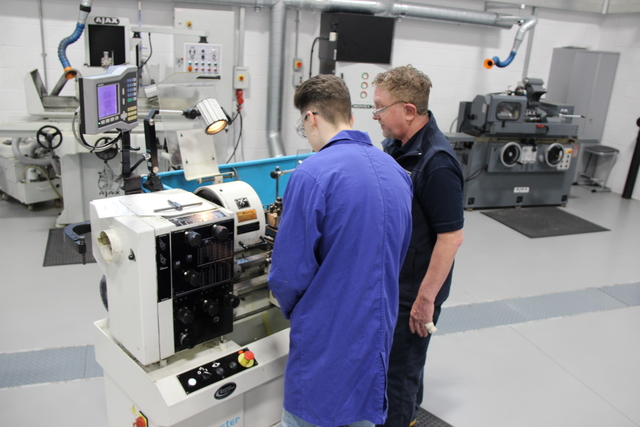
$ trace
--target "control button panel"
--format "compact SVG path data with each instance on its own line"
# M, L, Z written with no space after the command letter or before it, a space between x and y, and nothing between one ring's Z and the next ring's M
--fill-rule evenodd
M187 395L191 393L231 377L236 374L259 365L254 354L248 348L244 348L228 355L191 370L178 375L177 377Z

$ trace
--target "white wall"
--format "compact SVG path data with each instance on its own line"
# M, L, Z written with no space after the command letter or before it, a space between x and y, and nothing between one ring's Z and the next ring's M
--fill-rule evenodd
M510 52L517 27L508 30L489 27L405 18L397 21L394 41L392 65L412 64L427 73L433 81L431 107L443 131L447 131L457 115L459 101L472 99L478 94L500 91L514 86L522 79L528 38L523 42L513 63L507 68L486 70L483 66L484 59L495 56L505 59ZM640 45L639 14L609 16L536 8L535 13L539 20L534 32L528 76L548 79L553 47L574 46L622 52L602 143L621 149L619 160L611 176L610 184L615 192L622 192L638 129L635 124L640 108L640 77L637 72L640 61ZM26 114L23 80L26 73L35 68L42 70L40 31L37 0L3 0L3 9L0 21L3 31L0 41L0 53L5 58L0 66L0 121ZM252 85L245 93L243 143L243 159L248 160L269 157L266 143L267 85L269 45L269 8L256 11L247 6L244 65L249 67ZM53 86L62 72L57 56L58 43L73 32L77 18L79 1L65 0L42 0L49 89ZM295 45L295 11L290 9L287 13L283 117L282 130L287 154L295 154L297 149L308 149L306 143L298 137L293 128L298 115L293 106L292 67ZM144 0L143 4L142 25L173 26L173 7L212 9L213 5ZM300 27L298 55L309 65L309 53L313 39L319 34L320 12L300 11ZM132 0L94 0L92 15L128 17L133 25L138 21L137 2ZM154 54L151 62L170 66L173 58L171 36L156 35L152 38ZM428 0L423 3L468 9L482 10L483 2L468 0ZM72 65L77 66L84 62L84 42L82 38L66 50ZM497 10L501 13L532 14L532 8L521 10ZM318 62L316 45L313 74L317 73ZM634 198L640 198L640 182L636 187ZM73 89L69 84L63 95Z

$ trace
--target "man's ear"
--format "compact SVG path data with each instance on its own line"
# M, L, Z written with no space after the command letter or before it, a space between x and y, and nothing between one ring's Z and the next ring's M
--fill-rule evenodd
M317 123L318 115L316 114L311 113L313 112L308 111L307 114L310 125L314 128L317 128L318 126L318 121Z
M414 105L410 103L405 103L404 106L404 111L405 115L408 120L412 120L417 114L417 107Z
M350 117L350 127L353 127L354 121L354 117L352 114Z

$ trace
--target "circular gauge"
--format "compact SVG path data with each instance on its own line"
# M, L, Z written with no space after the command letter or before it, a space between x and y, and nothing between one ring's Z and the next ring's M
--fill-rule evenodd
M502 164L507 167L511 167L515 166L520 159L521 153L521 148L519 144L515 142L509 142L502 148L500 159Z
M545 160L548 166L555 167L561 162L564 157L565 151L564 147L558 143L553 143L547 148L545 156Z

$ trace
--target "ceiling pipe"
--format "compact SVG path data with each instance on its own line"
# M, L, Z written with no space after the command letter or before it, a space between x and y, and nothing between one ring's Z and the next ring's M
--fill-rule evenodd
M512 51L516 51L526 32L538 21L525 20L521 17L490 12L465 10L389 1L363 0L189 0L189 3L197 3L236 6L248 6L256 8L271 7L269 53L267 127L267 136L270 155L276 157L285 155L281 131L282 125L282 109L284 78L284 39L287 8L328 12L341 12L364 13L402 18L410 18L429 19L469 24L485 25L508 29L517 24L521 24Z

